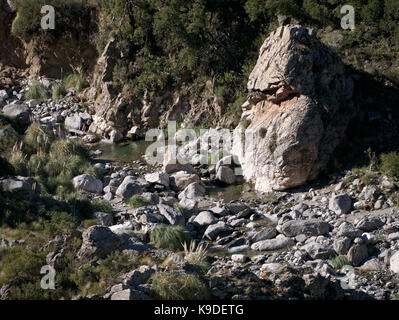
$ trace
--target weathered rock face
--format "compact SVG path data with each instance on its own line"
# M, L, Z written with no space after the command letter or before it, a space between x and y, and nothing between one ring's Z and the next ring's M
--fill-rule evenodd
M244 130L245 132L245 143L234 143L233 154L237 155L242 165L244 178L255 183L255 188L260 191L282 190L301 185L310 180L315 179L328 162L333 151L340 142L350 119L354 114L354 106L352 101L353 89L352 79L345 74L344 66L325 45L320 42L312 30L296 25L286 25L279 28L270 35L261 48L257 63L248 80L249 100L243 106L244 111L240 123L234 132L235 140L244 142Z

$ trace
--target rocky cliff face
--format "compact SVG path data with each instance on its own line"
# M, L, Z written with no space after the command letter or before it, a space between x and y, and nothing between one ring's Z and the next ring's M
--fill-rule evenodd
M20 40L10 34L11 26L13 20L16 14L15 9L10 1L0 0L0 63L3 63L4 65L19 66L26 67L24 61L24 57L23 53L22 44Z
M256 189L260 191L283 190L300 185L315 178L327 164L332 153L344 136L349 120L354 116L353 89L353 81L345 72L344 66L334 54L318 40L313 30L296 25L288 25L280 27L267 38L261 48L257 63L249 78L248 84L249 96L248 101L243 106L244 111L240 123L234 132L236 138L242 137L243 144L235 144L233 150L240 160L246 180L254 182Z
M88 39L78 37L71 35L65 35L58 37L48 34L38 37L17 37L11 32L12 26L18 18L17 9L13 1L7 0L0 0L0 63L8 66L12 66L23 69L28 68L31 75L38 76L40 75L58 79L75 72L88 76L92 74L97 56L97 52L95 47ZM95 16L95 12L93 12L93 20Z

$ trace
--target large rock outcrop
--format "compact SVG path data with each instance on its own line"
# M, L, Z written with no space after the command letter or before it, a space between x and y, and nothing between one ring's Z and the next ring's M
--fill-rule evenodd
M249 96L248 100L243 106L244 111L240 123L234 132L235 139L244 143L234 143L233 154L237 155L241 163L245 179L254 183L257 190L262 191L283 190L301 185L317 177L321 170L326 167L332 153L343 137L349 121L354 116L353 91L353 81L345 72L344 65L316 36L313 30L297 25L288 25L280 27L267 38L261 48L257 63L249 78L248 84Z

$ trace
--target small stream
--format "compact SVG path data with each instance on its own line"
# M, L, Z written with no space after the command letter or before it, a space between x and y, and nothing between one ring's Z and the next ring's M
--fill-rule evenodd
M99 150L103 153L95 159L111 161L115 161L127 164L131 164L134 166L138 166L137 162L146 163L144 156L146 149L153 142L142 141L129 142L114 144L101 142L93 145L93 150ZM231 201L240 199L247 200L248 196L261 198L246 184L241 185L235 185L223 187L219 186L213 186L206 190L210 198L222 199L227 203ZM260 254L258 253L260 252L251 250L248 246L236 247L231 250L216 246L208 248L208 255L213 256L230 256L236 253L244 254L249 257ZM256 222L260 228L275 225L275 223L265 217L265 219L256 220ZM147 164L151 170L154 168Z
M108 160L115 161L119 161L125 163L133 162L139 160L144 162L144 156L146 149L154 142L148 142L144 140L140 140L140 141L120 143L118 144L109 143L105 143L101 142L93 145L93 149L97 149L102 151L102 155L97 158L98 159Z
M141 161L145 163L144 155L146 150L153 142L148 142L144 140L139 140L141 141L128 142L116 144L101 142L93 145L93 150L97 149L101 151L103 154L95 158L98 159L112 161L117 161L123 163L133 163L137 161ZM239 199L244 191L244 185L232 185L234 186L220 187L216 186L209 189L208 193L210 197L218 199L223 199L228 202ZM146 164L150 167L152 166Z

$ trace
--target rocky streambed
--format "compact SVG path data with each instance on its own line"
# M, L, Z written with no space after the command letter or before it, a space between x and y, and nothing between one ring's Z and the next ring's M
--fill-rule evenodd
M85 174L73 178L74 188L90 200L103 199L112 206L112 213L95 212L96 225L66 237L60 235L51 242L56 248L47 257L47 262L61 271L66 244L75 236L83 240L76 257L79 263L96 265L98 259L109 256L112 252L121 251L133 255L145 254L155 259L162 259L163 263L152 263L118 276L106 289L106 295L88 295L75 298L106 299L148 299L151 295L151 287L148 282L152 274L159 271L168 271L199 275L209 286L214 299L396 299L399 289L399 211L396 206L397 183L388 177L379 175L367 183L357 172L351 172L309 185L283 192L258 193L239 176L233 176L235 164L227 161L230 156L225 156L214 165L169 164L167 157L162 165L148 165L144 153L150 143L142 141L113 144L93 140L91 145L94 166L101 174L101 179ZM172 225L186 228L193 243L206 246L207 264L206 272L188 261L186 253L154 247L150 240L151 231L158 225ZM20 190L40 192L34 188L37 184L33 178L11 177L0 181L4 189L14 191ZM140 205L129 206L131 197L139 197ZM19 243L2 240L2 247L12 246ZM27 104L32 113L38 108L36 104ZM65 133L76 140L75 131ZM6 296L7 288L2 288L2 296ZM88 141L86 133L81 135L84 141Z
M114 234L127 236L127 242L121 246L131 246L151 251L156 256L165 254L173 256L174 267L186 272L196 272L182 254L151 248L149 237L151 230L158 224L181 225L187 228L193 241L206 244L208 258L211 264L205 276L215 298L242 299L306 298L351 299L394 299L399 290L398 261L399 237L399 212L392 199L396 185L386 177L381 177L377 185L363 185L360 180L350 174L329 181L286 192L257 193L248 185L220 186L217 182L214 168L194 167L190 165L176 165L171 169L148 167L144 159L136 156L129 164L121 164L114 160L122 153L130 154L131 150L143 150L139 143L117 146L96 146L103 151L96 166L103 171L102 188L95 197L102 197L112 204L113 216L97 213L98 220L103 226L94 226L85 231L82 239L89 239L97 233L106 240ZM140 195L147 204L135 209L129 207L127 202L133 195ZM90 183L79 183L76 187L90 192ZM121 297L114 286L106 297ZM117 284L119 289L126 293L134 287ZM80 252L85 255L85 240ZM97 246L96 242L89 242L91 246ZM172 268L168 265L163 271Z

